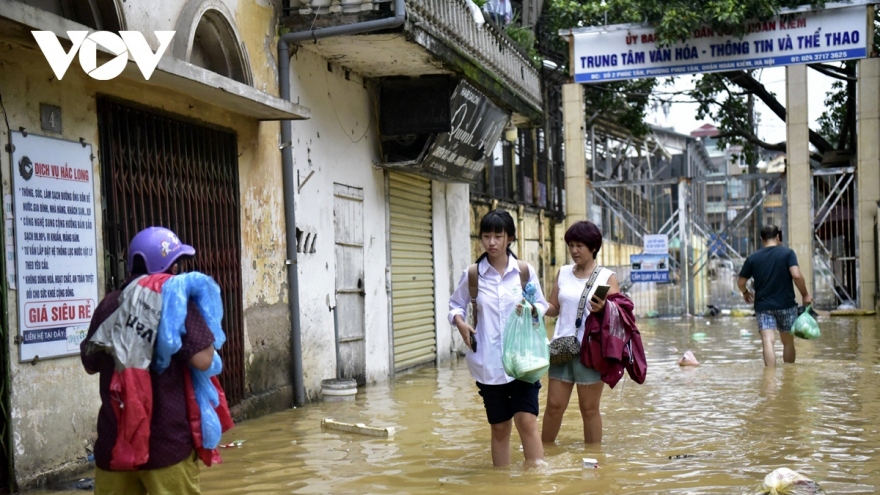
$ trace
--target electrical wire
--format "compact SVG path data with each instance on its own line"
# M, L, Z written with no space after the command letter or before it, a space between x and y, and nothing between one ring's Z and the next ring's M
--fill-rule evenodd
M2 99L2 92L0 92L0 108L3 108L2 109L7 130L7 134L11 133L11 129L8 118L8 114Z
M372 127L373 123L371 118L367 127L362 135L356 140L352 139L349 135L348 131L342 123L340 118L334 101L333 100L332 94L328 89L328 98L334 111L335 116L338 124L340 128L350 141L355 144L358 143L364 139ZM330 86L329 80L327 76L328 71L324 71L326 87L329 88Z

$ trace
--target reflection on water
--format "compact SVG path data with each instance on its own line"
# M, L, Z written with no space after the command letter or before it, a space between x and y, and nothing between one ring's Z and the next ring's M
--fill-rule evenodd
M319 403L244 422L224 436L223 442L246 440L240 448L222 449L224 464L202 470L202 487L205 494L416 494L463 493L469 490L501 494L742 494L753 493L767 472L786 466L816 481L829 493L880 493L880 399L876 383L880 369L880 344L875 319L821 319L822 337L816 341L797 340L798 363L766 371L761 360L760 345L753 318L642 320L640 325L649 361L649 377L643 386L627 379L603 394L604 444L584 447L575 395L565 416L557 444L546 448L547 467L527 470L516 464L508 469L493 469L489 452L489 431L479 395L463 361L399 376L393 383L360 389L355 401ZM322 418L397 429L391 440L321 429ZM680 369L677 359L691 348L702 366ZM523 459L515 429L512 438L515 464ZM582 457L598 458L600 469L583 469ZM693 340L694 333L705 333L705 339ZM542 390L542 411L546 400L546 386ZM777 341L777 354L781 364L781 343Z

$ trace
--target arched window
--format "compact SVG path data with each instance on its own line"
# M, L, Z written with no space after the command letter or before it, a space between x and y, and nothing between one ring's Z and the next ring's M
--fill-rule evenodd
M124 20L116 0L23 0L24 4L53 13L64 18L86 26L96 30L117 32L124 29Z
M201 16L194 33L188 61L194 65L204 68L245 84L251 85L251 74L245 50L239 40L236 32L225 16L220 11L213 9L208 9Z

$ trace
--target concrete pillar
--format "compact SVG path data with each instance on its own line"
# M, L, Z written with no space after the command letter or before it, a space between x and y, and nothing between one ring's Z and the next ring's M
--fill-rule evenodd
M569 83L562 86L564 130L566 221L566 228L577 221L588 219L586 202L588 183L586 174L585 139L585 116L583 87L579 84Z
M694 314L693 300L693 277L691 272L690 259L691 259L689 245L690 238L689 227L690 223L688 217L688 197L687 193L688 185L688 177L680 177L678 185L678 212L679 216L678 225L679 228L680 282L683 312L684 315L690 315Z
M878 212L878 200L880 200L880 58L869 58L858 61L857 105L857 144L858 224L859 287L860 309L875 309L876 275L874 219Z
M811 177L809 161L809 132L807 70L807 65L786 66L787 148L786 186L787 188L788 230L785 244L796 252L800 269L805 278L808 291L813 297L813 272L812 241L814 233L812 226Z

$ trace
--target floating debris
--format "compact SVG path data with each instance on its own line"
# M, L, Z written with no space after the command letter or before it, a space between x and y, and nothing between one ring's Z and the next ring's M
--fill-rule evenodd
M692 351L688 350L682 356L678 362L679 366L697 366L700 364Z
M395 432L395 427L376 427L368 426L362 423L356 423L358 424L339 422L329 418L322 419L322 426L331 429L353 433L382 437L392 437Z
M825 491L815 482L804 476L788 468L778 468L765 477L762 485L756 495L824 495Z
M52 486L53 489L57 491L69 491L73 490L90 491L94 491L94 478L82 478L74 480L62 482Z

